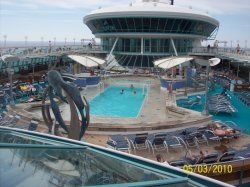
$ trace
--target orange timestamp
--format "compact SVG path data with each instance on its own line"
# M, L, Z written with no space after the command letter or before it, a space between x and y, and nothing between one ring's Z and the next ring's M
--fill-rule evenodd
M232 165L228 164L217 164L211 165L203 164L200 164L196 165L185 165L181 168L185 171L188 172L193 172L201 174L205 174L210 173L216 174L231 173L233 172L233 168Z

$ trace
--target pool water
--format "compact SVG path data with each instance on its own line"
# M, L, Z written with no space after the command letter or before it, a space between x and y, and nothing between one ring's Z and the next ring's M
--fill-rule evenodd
M134 88L119 86L120 87L115 86L111 86L107 88L103 92L94 98L90 101L90 114L95 116L114 117L126 117L130 118L137 117L140 112L141 109L144 102L145 97L147 93L147 92L146 88L143 94L143 88ZM120 93L122 89L124 90L123 94ZM134 91L136 91L136 94L134 94Z
M247 131L250 132L250 123L249 119L250 113L250 107L248 107L241 102L233 93L228 91L229 94L231 98L231 102L233 105L233 106L239 111L233 114L234 115L222 114L214 115L213 118L214 120L227 121L232 121L238 125L238 126L249 130ZM202 105L199 105L192 108L191 109L199 112L203 111L205 100L205 96L200 94L201 98ZM215 91L210 91L209 94L214 94L223 92L222 91L222 87L217 85ZM197 95L192 95L194 96L190 96L187 98L195 99ZM179 107L179 103L180 103L177 99L177 104Z

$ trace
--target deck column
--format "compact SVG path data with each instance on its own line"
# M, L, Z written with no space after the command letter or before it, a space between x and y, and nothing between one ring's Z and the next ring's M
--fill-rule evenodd
M170 38L172 46L174 50L175 54L175 56L178 56L177 49L176 51L175 45L173 39L174 38Z
M143 37L141 37L141 54L143 54L144 47L143 46Z

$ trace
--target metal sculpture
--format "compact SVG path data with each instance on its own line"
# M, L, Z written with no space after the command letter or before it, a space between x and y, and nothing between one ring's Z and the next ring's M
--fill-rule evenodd
M61 127L68 133L68 137L72 139L80 140L84 134L89 124L89 105L85 97L82 99L80 93L78 89L74 84L65 82L62 78L59 72L55 70L50 70L48 73L48 87L45 91L43 96L42 105L42 112L43 118L45 122L49 129L49 132L54 132L54 134L59 135L59 127ZM70 124L70 128L68 128L63 119L58 105L54 98L56 97L63 102L68 103L70 107L70 113L71 117ZM55 117L55 121L52 120L50 113L50 108L51 108ZM50 105L45 103L47 96L48 96L50 101ZM81 119L80 123L78 112L80 113ZM63 96L62 91L64 91L66 98Z

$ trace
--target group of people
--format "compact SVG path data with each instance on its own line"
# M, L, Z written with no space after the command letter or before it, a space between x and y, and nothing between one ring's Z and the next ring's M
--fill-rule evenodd
M133 94L136 95L137 93L135 89L133 84L131 84L130 88L133 89ZM125 90L123 88L120 92L121 95L124 94Z

